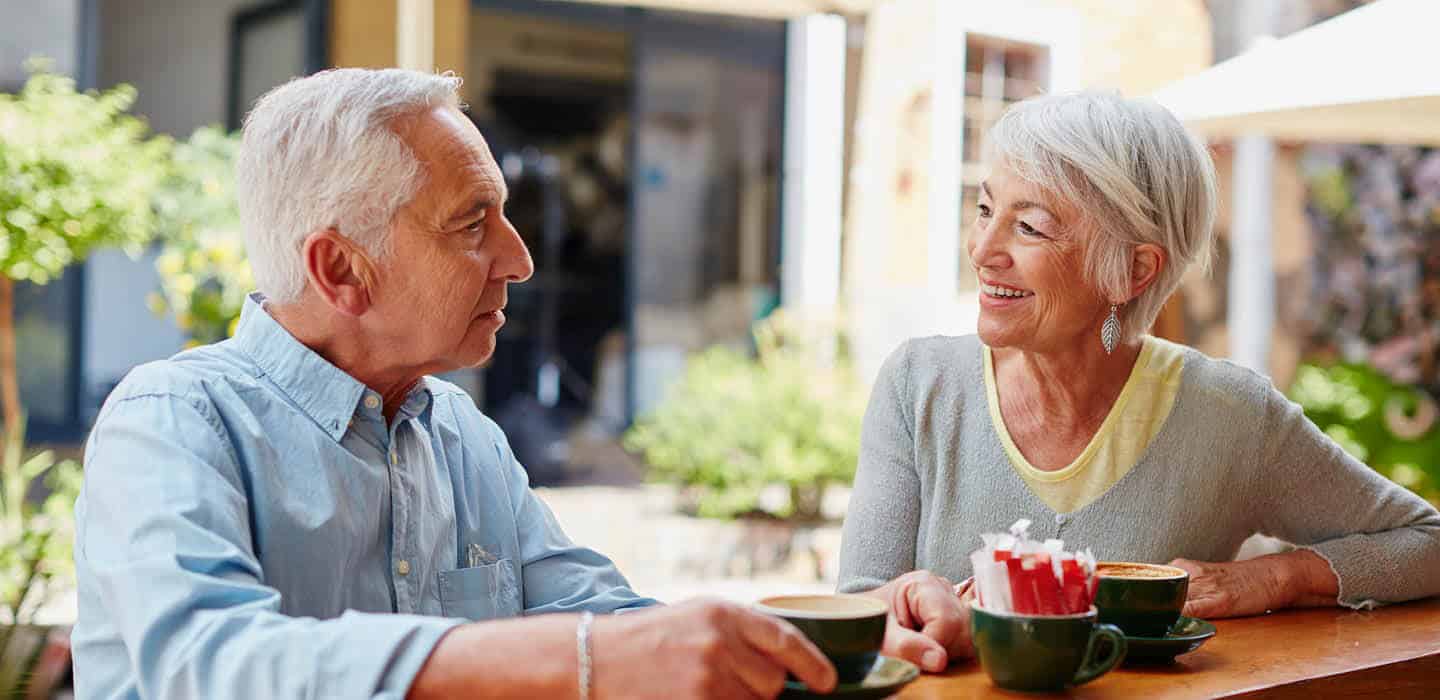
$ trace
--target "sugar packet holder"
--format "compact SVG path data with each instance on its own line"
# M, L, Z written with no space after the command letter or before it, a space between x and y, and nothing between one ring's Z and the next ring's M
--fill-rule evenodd
M1008 533L982 533L982 548L970 554L977 598L981 606L993 612L1035 615L1058 615L1082 613L1090 609L1095 593L1095 558L1089 550L1071 553L1065 551L1063 541L1054 538L1039 543L1028 537L1029 520L1022 519L1013 524Z

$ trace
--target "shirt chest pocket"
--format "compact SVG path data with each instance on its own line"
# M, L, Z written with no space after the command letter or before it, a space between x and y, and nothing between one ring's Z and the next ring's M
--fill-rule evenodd
M442 611L445 616L480 620L513 617L519 615L523 610L522 597L513 560L506 558L490 564L447 571L442 571L438 573L439 594Z

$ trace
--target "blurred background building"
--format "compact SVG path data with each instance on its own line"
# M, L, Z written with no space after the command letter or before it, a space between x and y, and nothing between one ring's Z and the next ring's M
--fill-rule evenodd
M0 9L7 20L0 88L16 89L24 80L23 59L32 54L57 56L57 69L76 75L84 87L132 83L140 94L135 108L156 130L182 137L206 123L238 128L249 104L275 84L330 66L399 66L454 71L465 77L463 98L512 182L510 214L536 258L537 276L512 290L510 320L490 368L450 377L470 389L485 410L503 422L539 481L554 481L568 458L565 437L578 427L611 438L655 402L688 353L716 343L748 344L749 323L779 304L782 178L787 46L793 41L783 13L699 14L636 6L513 0L455 1L53 0L5 0ZM61 283L21 291L24 385L35 437L64 440L81 437L106 394L132 366L173 354L186 339L170 321L149 311L144 298L158 286L153 255L137 260L106 251L70 272Z
M789 317L839 325L862 387L897 344L914 335L973 332L978 294L963 242L984 170L985 132L1009 104L1036 94L1094 88L1161 97L1180 112L1228 92L1211 67L1355 10L1438 7L1436 0L542 0L0 0L0 92L21 88L26 57L45 54L83 87L136 86L136 106L154 130L182 139L209 123L234 131L257 96L293 77L337 65L452 70L463 76L467 112L489 141L511 187L508 212L536 258L536 278L514 288L495 359L484 369L451 374L502 425L536 485L587 485L542 492L568 530L616 559L640 589L668 600L699 591L745 599L775 587L825 589L832 584L856 436L848 399L831 403L816 374L771 383L764 367L743 369L783 400L836 423L806 426L787 464L739 479L740 459L720 464L729 480L680 464L667 471L620 446L624 431L665 404L666 389L697 368L696 352L722 346L753 356L755 322L782 308ZM1440 136L1408 142L1414 125L1440 123L1432 110L1391 114L1404 131L1329 117L1327 131L1303 131L1307 117L1189 119L1207 137L1221 177L1220 243L1211 272L1191 275L1153 332L1264 371L1346 450L1435 502L1440 492L1440 231ZM146 301L161 286L159 242L137 259L103 249L46 286L16 283L18 362L32 440L77 449L105 396L133 366L175 354L191 335ZM1393 41L1395 26L1337 46L1326 72L1288 68L1320 87L1420 83L1440 62L1433 40ZM720 440L753 428L734 421L725 398L701 396L703 437ZM695 517L691 492L736 490L735 481L763 495L720 493L725 521ZM814 461L837 461L810 508L796 519L796 493L815 482ZM664 486L629 489L647 472ZM749 405L780 412L762 392ZM743 461L762 464L773 455L752 450ZM1282 78L1251 87L1266 95Z
M254 99L284 80L332 66L398 66L460 73L469 114L490 142L512 186L509 212L537 260L536 278L512 289L510 321L488 368L452 374L505 429L536 483L633 483L647 467L620 447L619 437L636 418L653 412L695 352L717 346L752 349L751 324L779 308L841 324L858 374L867 383L891 349L910 336L973 331L978 289L963 247L984 165L985 132L1010 103L1041 93L1105 88L1136 96L1180 90L1209 66L1368 3L1361 0L1007 0L174 0L0 0L0 90L20 87L25 57L41 53L88 88L133 83L139 95L135 108L155 130L182 138L207 123L237 129ZM1316 137L1270 131L1209 133L1222 184L1221 242L1211 272L1192 276L1160 318L1155 333L1262 370L1287 390L1308 359L1359 361L1406 387L1440 389L1440 284L1433 282L1427 213L1438 155L1373 132L1342 132L1332 141L1392 143L1384 147L1328 145ZM140 259L102 250L49 286L18 285L19 366L34 439L78 443L108 391L135 365L175 353L188 336L145 302L157 288L156 247ZM1418 66L1390 65L1370 71L1400 82ZM1382 0L1380 4L1422 6L1425 0Z
M972 207L984 131L1007 104L1038 92L1103 87L1140 95L1210 64L1212 19L1203 3L1056 0L972 4L940 0L555 2L548 0L46 0L4 0L0 8L7 19L0 87L19 87L24 56L45 53L87 87L132 83L140 94L135 108L156 130L183 137L204 124L237 128L252 100L288 78L331 66L401 66L455 71L465 77L464 98L512 182L511 214L537 259L537 278L512 290L512 318L491 367L454 376L504 426L539 482L562 480L569 465L615 456L604 447L636 416L654 407L693 351L717 344L748 346L750 323L781 304L828 314L843 305L860 369L868 377L897 342L916 334L966 331L973 324L975 283L963 254L961 228ZM23 389L37 438L78 439L111 387L134 365L173 354L185 336L143 302L158 285L152 257L136 260L112 251L98 254L57 284L21 291Z

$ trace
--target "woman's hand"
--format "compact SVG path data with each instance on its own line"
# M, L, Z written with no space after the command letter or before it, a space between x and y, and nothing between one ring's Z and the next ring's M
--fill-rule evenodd
M1187 616L1201 618L1218 618L1248 616L1291 607L1334 605L1338 594L1338 582L1326 561L1311 550L1298 550L1243 561L1227 562L1201 562L1185 559L1176 559L1169 564L1186 570L1190 575L1187 601L1182 613Z
M890 609L883 653L912 662L925 671L933 673L943 671L951 660L972 657L968 600L949 580L926 571L915 571L903 575L891 582L865 594L885 601Z

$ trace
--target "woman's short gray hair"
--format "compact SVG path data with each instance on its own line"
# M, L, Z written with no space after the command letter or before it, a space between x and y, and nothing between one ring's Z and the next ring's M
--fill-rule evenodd
M289 81L262 96L246 118L236 170L236 191L247 252L257 286L268 299L282 303L297 300L307 281L300 249L309 234L332 226L377 259L386 253L390 225L398 209L410 201L423 184L424 172L410 147L390 128L394 119L440 105L458 106L460 78L399 69L336 69Z
M1168 257L1153 283L1128 303L1121 315L1123 336L1131 339L1148 330L1192 263L1209 264L1218 199L1215 169L1206 147L1165 108L1149 100L1125 98L1115 93L1085 92L1075 94L1035 97L1016 104L999 119L991 131L988 146L993 162L1002 162L1022 178L1070 202L1080 210L1092 235L1085 256L1085 277L1111 300L1129 300L1132 252L1140 244L1157 244Z

